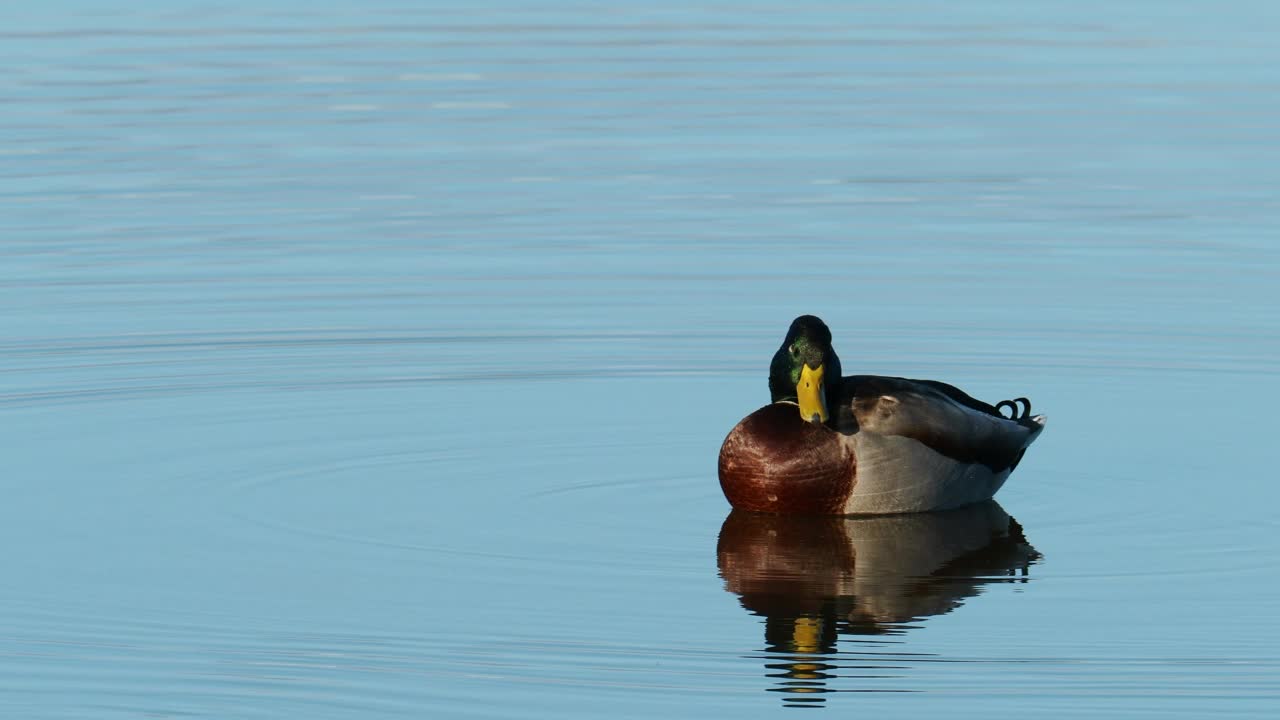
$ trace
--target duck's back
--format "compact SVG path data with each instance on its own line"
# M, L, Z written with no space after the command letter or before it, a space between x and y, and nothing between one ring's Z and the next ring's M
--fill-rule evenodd
M836 426L843 433L871 432L881 435L909 438L946 457L962 463L981 463L996 472L1012 468L1043 427L1044 417L1012 419L1001 416L994 407L972 398L958 389L940 382L865 375L844 377L841 404L836 413Z
M907 512L955 507L990 498L1002 485L1044 426L1043 416L1010 419L1001 416L994 408L942 383L876 376L851 376L844 379L844 394L836 416L838 430L848 435L858 462L857 482L844 510L848 513Z

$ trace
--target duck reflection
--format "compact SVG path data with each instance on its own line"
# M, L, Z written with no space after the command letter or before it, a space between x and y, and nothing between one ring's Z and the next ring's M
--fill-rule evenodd
M961 509L937 513L859 518L778 516L732 511L721 528L717 550L719 572L728 591L738 594L745 610L765 618L766 669L779 683L770 690L782 693L786 704L819 705L838 669L836 647L839 635L885 635L903 633L923 618L950 612L991 582L1026 582L1028 568L1041 556L1028 543L1020 525L993 501Z

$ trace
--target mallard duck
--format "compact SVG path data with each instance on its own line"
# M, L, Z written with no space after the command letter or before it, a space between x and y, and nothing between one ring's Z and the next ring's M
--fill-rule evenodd
M1022 397L989 405L950 385L937 381L861 375L844 377L825 322L807 314L794 320L770 365L769 384L772 402L739 421L723 442L719 458L719 480L727 499L737 509L788 514L882 514L932 511L959 507L992 498L1044 427L1045 416L1030 414L1030 402Z

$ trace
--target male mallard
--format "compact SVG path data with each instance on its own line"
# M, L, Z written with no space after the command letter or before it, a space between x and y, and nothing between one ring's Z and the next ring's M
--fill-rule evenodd
M769 383L773 403L748 415L726 437L719 456L719 478L725 495L734 508L775 513L843 514L878 514L928 511L954 508L992 498L1046 424L1044 416L1030 416L1030 402L1023 397L989 406L954 387L937 381L871 376L842 377L840 361L832 347L830 330L819 318L807 315L796 318L771 363ZM1001 414L1002 408L1010 409L1010 417Z

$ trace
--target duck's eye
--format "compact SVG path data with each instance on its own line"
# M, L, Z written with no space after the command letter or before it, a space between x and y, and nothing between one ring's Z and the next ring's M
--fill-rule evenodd
M790 354L794 357L797 356L799 351L797 345L794 344L789 347Z

